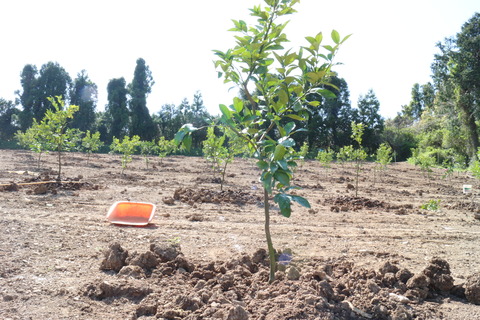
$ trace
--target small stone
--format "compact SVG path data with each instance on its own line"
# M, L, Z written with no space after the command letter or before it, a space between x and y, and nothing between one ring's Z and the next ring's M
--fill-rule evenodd
M237 305L237 306L231 308L226 319L229 320L248 320L249 318L249 316L247 312L242 306Z
M45 184L41 184L43 185L40 185L35 188L34 187L33 193L36 195L46 194L48 191L48 189L46 185Z
M382 289L372 280L368 280L367 283L367 287L371 292L376 294L377 293Z
M290 266L288 269L287 274L287 279L290 280L298 280L300 278L300 274L299 270L295 267L294 266Z
M170 197L165 197L167 198L163 198L163 203L169 205L174 205L175 203L175 202L174 198Z
M100 270L113 270L117 272L123 267L128 256L128 252L121 247L119 243L114 243L109 246L109 249L105 251L104 255L104 259L101 263Z

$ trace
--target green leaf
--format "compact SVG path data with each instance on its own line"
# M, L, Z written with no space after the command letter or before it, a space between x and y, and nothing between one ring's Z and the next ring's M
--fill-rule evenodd
M267 162L263 160L259 160L256 164L258 168L259 167L262 170L268 170L269 166Z
M279 103L286 105L287 104L289 100L289 96L287 92L284 90L280 90L278 94L279 99Z
M294 120L303 121L307 120L303 117L299 116L295 114L287 114L286 117L288 117Z
M220 104L219 108L222 113L227 119L231 119L232 118L232 114L228 107L223 104Z
M189 122L188 124L184 124L180 129L181 130L186 131L184 132L190 133L194 132L198 130L198 128L197 128L191 124Z
M233 106L236 112L240 113L243 109L244 108L244 104L242 100L237 97L235 97L234 100L234 104Z
M280 139L279 140L279 144L284 146L285 147L292 147L296 144L295 143L294 139L285 137Z
M332 30L331 34L332 40L333 40L335 44L339 44L340 42L340 37L339 33L335 30Z
M277 160L278 165L281 169L286 170L284 171L288 170L288 164L286 160L279 160L278 162Z
M296 126L294 122L290 122L288 123L284 126L284 130L285 129L287 135L288 135L294 130Z
M278 144L275 148L273 159L274 160L279 160L283 159L284 156L286 152L286 148L282 144Z
M276 180L282 184L282 185L287 186L290 184L290 175L288 174L284 171L280 169L276 171L274 175L275 180Z
M177 145L178 145L183 142L183 140L186 134L186 132L182 130L179 130L175 135L174 139Z
M192 137L191 135L187 135L185 138L183 143L187 151L188 149L188 152L191 148L192 144Z
M290 195L291 199L304 207L309 208L311 207L307 199L304 198L300 196L294 195Z
M291 216L291 200L289 196L283 193L279 193L274 196L274 202L278 204L280 209L281 214L287 218Z
M314 107L318 107L320 104L320 102L318 101L312 101L308 102L308 104Z
M264 172L261 176L261 181L263 186L267 191L270 195L272 192L272 184L273 176L268 172Z
M348 35L342 39L343 40L339 43L342 43L348 39L352 34Z
M320 89L316 91L318 92L317 93L321 95L325 98L330 99L335 99L336 97L336 96L332 91L325 89Z

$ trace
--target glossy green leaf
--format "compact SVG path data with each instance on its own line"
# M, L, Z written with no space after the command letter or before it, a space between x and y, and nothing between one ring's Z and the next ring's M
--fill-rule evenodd
M220 110L224 116L228 119L231 119L232 117L232 113L228 107L222 104L219 106Z
M182 130L186 131L186 132L190 133L194 132L198 130L198 128L197 128L192 124L186 124L182 126L181 129Z
M287 218L291 216L291 200L289 196L283 193L279 193L274 196L274 202L277 203L280 209L281 214Z
M293 147L295 144L295 140L289 137L285 137L278 140L279 144L279 145L283 145L285 147Z
M192 143L192 137L191 135L187 135L187 137L186 135L183 141L183 146L184 144L185 149L189 151L191 149Z
M293 121L288 123L284 126L284 130L285 129L287 135L288 135L294 130L296 126L294 122Z
M303 197L295 195L290 195L291 199L304 207L309 208L311 207L307 199Z
M280 144L278 144L275 148L273 159L274 160L279 160L283 159L286 152L286 149L284 145Z
M285 160L280 160L278 161L277 162L279 167L284 170L286 171L289 170L288 167L288 162Z
M186 134L186 132L182 130L179 130L175 135L174 140L176 143L178 145L183 142L183 140Z
M350 34L348 35L342 39L341 44L349 38L351 38L349 37L353 34Z
M274 173L274 178L283 185L287 187L290 183L290 175L284 171L280 169Z
M299 116L295 114L287 114L286 117L288 117L294 120L303 121L307 120L306 119L306 118Z
M235 97L234 100L234 104L233 106L236 112L238 112L238 113L242 111L244 107L244 102L240 99L237 97Z
M261 181L263 186L267 191L270 195L272 192L272 184L273 176L268 172L264 172L261 177Z
M318 92L317 93L321 95L326 98L331 99L335 99L336 97L336 96L332 91L325 89L320 89L316 91Z

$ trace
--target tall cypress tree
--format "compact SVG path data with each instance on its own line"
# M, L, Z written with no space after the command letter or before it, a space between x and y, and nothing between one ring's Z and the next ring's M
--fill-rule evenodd
M33 110L35 102L36 96L36 88L37 76L38 72L35 65L27 64L23 69L20 76L21 76L22 93L16 92L19 96L21 104L23 108L19 116L20 126L23 131L24 131L30 127L33 121Z
M68 92L72 82L71 78L64 68L60 66L57 62L48 62L41 67L36 84L35 104L33 110L34 119L41 120L44 116L47 109L55 110L48 98L57 96L61 96L64 101L69 101Z
M111 79L109 82L107 87L108 97L107 96L108 102L106 107L105 116L108 129L108 141L112 141L113 137L122 138L128 134L128 129L129 115L127 105L127 91L125 78L123 78Z
M153 140L157 135L157 127L153 121L146 104L147 95L149 94L154 83L151 72L146 64L144 59L140 58L136 62L136 67L134 73L134 77L131 84L129 86L129 91L131 98L129 105L130 109L130 135L138 135L143 140Z
M74 81L70 95L70 103L79 106L79 111L75 115L70 124L71 128L77 128L83 131L92 130L95 123L95 112L97 100L97 86L89 78L85 70L82 70Z
M357 118L356 122L363 123L365 126L363 134L363 145L371 152L377 149L380 143L380 135L384 128L384 120L379 113L380 103L377 98L373 90L371 88L366 95L360 95L358 102L358 112L356 118Z

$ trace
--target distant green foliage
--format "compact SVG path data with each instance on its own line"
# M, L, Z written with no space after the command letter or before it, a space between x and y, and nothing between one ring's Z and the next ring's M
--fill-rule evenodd
M298 158L300 163L299 165L300 167L304 165L306 157L307 157L309 150L309 146L307 142L305 141L300 148L296 155Z
M163 163L163 159L167 156L172 153L176 151L177 146L174 140L166 140L164 136L162 136L158 141L157 145L158 147L158 155L160 159L160 163Z
M377 150L376 155L376 159L375 161L379 164L380 164L382 169L386 169L387 165L392 162L392 155L393 151L391 147L386 143L382 143Z
M140 152L140 153L144 158L145 163L146 165L147 170L149 166L149 157L158 153L158 146L154 139L151 141L140 141L138 145Z
M100 132L91 133L89 129L85 132L85 136L82 138L81 145L81 150L87 153L87 164L89 159L89 158L92 153L98 151L104 144L100 139Z
M412 149L412 155L407 161L412 164L416 166L420 166L421 170L423 174L430 178L430 173L432 172L432 168L434 167L436 163L436 159L432 155L427 152L421 152L418 148L416 149Z
M131 135L138 135L141 139L146 141L154 139L157 135L157 128L154 123L147 107L147 97L154 83L151 71L143 58L137 58L136 65L132 82L128 87L129 93L131 97L129 101L130 117L130 129L129 131Z
M352 129L352 139L357 142L358 146L357 148L353 150L352 159L355 163L356 172L356 176L355 196L358 197L358 190L359 174L361 167L363 163L367 157L367 152L363 149L362 144L363 134L365 126L361 123L356 123L352 121L351 125Z
M225 180L226 172L228 164L232 162L235 155L241 153L243 148L239 142L238 137L233 137L225 147L225 140L227 137L226 128L221 126L214 127L214 126L207 127L207 139L203 141L203 151L205 159L211 164L213 175L219 174L221 178L221 189L222 191ZM223 131L221 136L217 136L215 133L215 127Z
M349 161L353 161L354 157L354 149L353 145L347 145L349 146L345 146L339 149L336 156L338 161L343 165L344 163Z
M431 199L426 203L420 206L422 207L419 208L426 210L432 211L436 211L440 209L440 204L441 200L437 200Z
M225 141L226 135L217 136L215 133L215 126L211 126L207 128L207 139L203 141L203 152L205 160L210 164L214 176L221 171L222 164L228 153L227 148L223 146Z
M324 169L325 167L325 173L326 173L328 168L330 168L335 156L335 152L332 149L328 148L324 150L319 150L317 154L316 158L321 164Z
M131 138L126 136L121 140L114 137L112 143L110 147L111 151L122 154L121 163L122 170L121 173L123 174L128 165L132 160L132 156L135 152L137 148L140 144L140 136L135 135Z
M76 146L80 130L67 128L68 121L73 118L74 113L78 111L79 107L75 105L70 105L64 109L65 105L64 100L59 96L54 98L49 96L48 101L52 104L53 110L48 107L42 120L38 122L34 118L32 126L23 133L17 133L17 138L20 144L27 146L32 150L39 153L39 157L43 151L56 151L58 158L58 174L57 179L60 180L62 167L61 162L62 152L70 150Z

